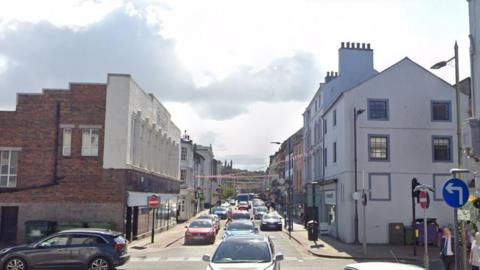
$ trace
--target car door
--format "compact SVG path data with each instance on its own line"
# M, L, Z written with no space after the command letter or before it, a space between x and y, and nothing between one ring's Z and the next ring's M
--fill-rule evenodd
M100 253L102 248L107 245L107 241L101 237L91 234L82 234L78 233L72 235L69 243L69 247L72 263L76 267L83 267L87 266L89 262L92 258ZM106 255L102 254L104 256Z
M39 242L31 249L25 252L29 265L31 265L33 269L65 269L69 265L70 255L67 249L67 245L69 240L69 234L61 234L59 235L55 235Z

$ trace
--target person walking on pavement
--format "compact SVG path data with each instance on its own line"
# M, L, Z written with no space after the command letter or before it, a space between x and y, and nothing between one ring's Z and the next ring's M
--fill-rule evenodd
M472 242L470 256L469 263L470 263L472 267L471 269L474 270L480 270L480 232L476 232L475 235L475 236Z
M454 243L455 239L452 237L451 232L449 228L445 227L443 230L443 234L442 238L440 254L442 262L443 262L445 270L454 270L455 268L455 264Z

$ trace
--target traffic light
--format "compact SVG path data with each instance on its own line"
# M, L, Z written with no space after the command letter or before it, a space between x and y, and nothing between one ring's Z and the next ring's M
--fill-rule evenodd
M413 178L411 183L412 189L411 188L412 196L412 197L417 199L417 203L419 203L419 196L420 192L419 190L415 191L415 188L420 185L420 184L416 178Z

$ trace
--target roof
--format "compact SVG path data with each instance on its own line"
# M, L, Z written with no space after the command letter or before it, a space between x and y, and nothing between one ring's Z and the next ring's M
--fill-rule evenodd
M222 241L225 242L237 242L256 241L267 241L268 239L268 237L264 235L252 234L248 234L250 235L235 235L227 238Z
M106 235L117 235L122 234L122 233L115 231L113 231L108 229L92 228L78 228L76 229L71 229L60 231L60 233L94 233Z
M445 84L447 84L453 90L455 90L451 84L450 84L446 81L433 73L429 70L414 61L407 57L404 57L404 58L378 73L368 79L363 81L348 89L344 90L341 94L337 96L322 113L322 117L326 115L333 106L341 99L344 94L353 90L354 90L364 84L367 83L397 66L405 62L409 62L417 66Z

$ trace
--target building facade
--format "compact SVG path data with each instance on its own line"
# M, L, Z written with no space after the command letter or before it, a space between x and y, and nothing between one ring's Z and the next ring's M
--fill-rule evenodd
M339 73L329 73L304 114L305 146L305 162L308 206L317 206L320 230L349 243L362 238L362 228L356 226L354 191L367 189L368 201L366 213L368 243L389 243L389 223L402 223L407 227L411 222L411 201L411 178L417 178L421 183L431 185L435 189L428 213L428 218L436 218L438 223L443 226L451 224L453 220L450 209L442 201L442 185L449 177L449 170L455 166L457 154L455 92L453 87L410 59L405 58L379 73L373 67L373 51L369 45L354 43L342 43L339 53ZM461 94L461 118L467 118L468 97ZM357 186L355 189L355 160L354 149L357 144ZM354 135L354 121L357 117L356 130L356 143ZM357 213L361 213L361 204L357 203ZM363 220L359 214L358 224L362 224Z
M180 187L179 206L179 215L178 220L184 221L189 219L196 214L195 192L194 169L194 154L195 148L193 143L189 136L185 134L181 139L180 170L180 179L181 183Z
M170 119L169 113L153 95L145 93L129 75L109 74L107 83L71 83L69 89L45 89L39 94L17 94L16 111L0 111L0 149L2 172L0 187L1 234L0 242L23 242L25 238L25 222L32 220L44 220L56 222L59 228L94 226L106 227L124 232L130 240L147 234L151 226L149 220L154 212L146 206L148 196L155 194L160 197L162 204L161 210L156 215L155 228L161 230L175 222L176 200L180 185L179 170L180 131Z

